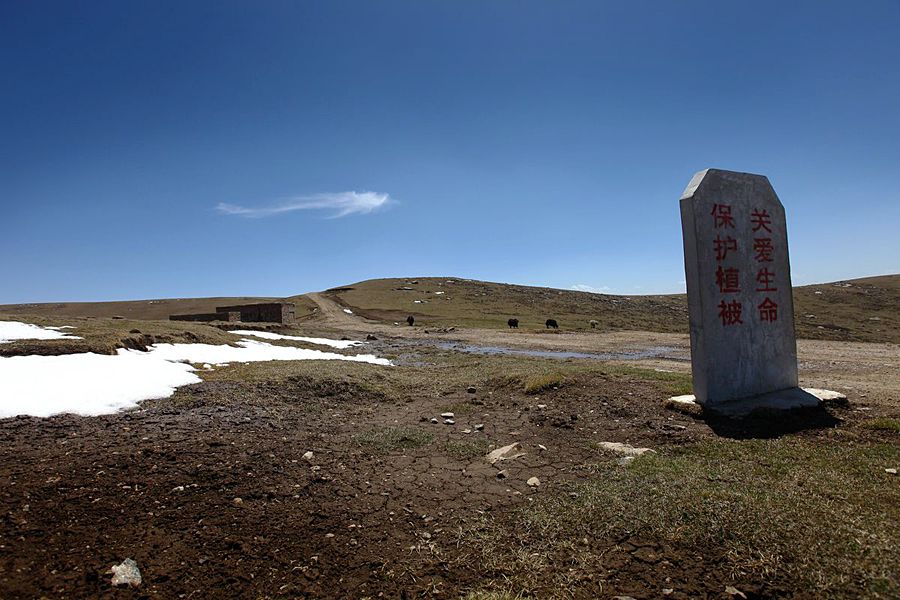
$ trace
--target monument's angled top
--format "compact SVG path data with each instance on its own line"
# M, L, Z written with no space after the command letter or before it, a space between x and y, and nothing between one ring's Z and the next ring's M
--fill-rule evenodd
M682 194L681 199L691 198L697 191L710 174L719 178L734 181L743 181L749 183L755 180L757 184L762 184L774 193L774 189L766 176L757 174L718 169L713 168L709 168L698 172L694 175Z

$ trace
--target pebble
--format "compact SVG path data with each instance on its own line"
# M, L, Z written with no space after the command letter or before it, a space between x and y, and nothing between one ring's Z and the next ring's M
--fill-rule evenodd
M506 470L501 470L496 474L496 478L499 479L506 479L508 476L508 471Z
M898 472L899 471L895 468L885 468L885 472L889 474L896 475Z
M477 390L474 386L469 386L466 391L470 394L475 394Z
M441 413L441 417L447 419L453 419L456 415L452 412L444 412L446 413Z
M482 431L484 428L484 424L480 424L480 423L474 425L474 430L477 431Z
M444 420L444 424L448 425L452 425L455 424L455 420L451 418L445 418Z
M307 461L312 461L313 457L313 452L311 451L306 451L302 456L303 459Z
M236 505L241 505L243 502L242 498L238 497L236 497L233 499L233 503Z
M132 587L137 587L141 585L142 581L142 577L136 562L130 558L126 558L121 564L112 566L108 573L113 575L111 581L112 586L123 585L128 585Z
M436 418L431 418L430 421L434 424L438 424L439 422L440 421Z
M540 480L536 477L532 477L527 480L527 484L531 487L537 487L541 484Z

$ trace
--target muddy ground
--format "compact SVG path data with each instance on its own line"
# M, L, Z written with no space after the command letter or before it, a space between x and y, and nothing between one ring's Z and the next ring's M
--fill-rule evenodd
M442 333L367 324L334 312L307 326L308 332L339 334L375 333L372 349L399 361L388 376L372 365L252 365L231 367L209 374L203 383L183 388L171 399L144 402L141 409L102 417L12 418L0 422L0 598L421 598L504 598L504 592L539 597L730 598L729 585L749 597L816 597L815 591L780 573L735 572L728 544L699 549L636 533L577 540L603 561L589 566L567 555L552 556L524 582L485 555L478 533L488 521L517 528L517 512L548 497L574 498L597 462L612 464L621 458L598 450L598 442L610 441L651 448L689 447L707 440L789 436L827 441L836 429L868 432L858 425L876 417L900 418L900 355L895 345L800 342L802 383L847 392L850 403L771 422L717 422L666 409L663 402L689 370L687 338L679 335L628 333L606 335L483 332L477 329ZM594 361L462 354L435 346L448 339L469 344L601 352L666 346L665 354L640 361ZM136 560L145 581L136 589L112 588L107 570L127 557ZM553 373L565 364L563 379L529 395L520 384L531 373ZM490 449L519 442L523 456L491 466L483 457ZM871 432L882 444L898 445L891 433ZM441 412L454 412L454 424L444 424ZM501 550L529 553L528 544Z

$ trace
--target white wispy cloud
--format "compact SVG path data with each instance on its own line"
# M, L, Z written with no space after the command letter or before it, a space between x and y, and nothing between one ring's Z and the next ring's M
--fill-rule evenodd
M585 284L573 284L570 289L577 291L587 292L594 293L608 293L613 290L608 286L596 287Z
M327 211L329 218L338 218L356 214L369 214L384 207L393 202L389 195L375 192L364 192L346 191L348 192L325 193L303 196L296 196L280 200L268 206L254 207L248 207L225 203L221 203L216 206L217 210L225 214L234 215L250 218L263 218L296 211L310 210Z

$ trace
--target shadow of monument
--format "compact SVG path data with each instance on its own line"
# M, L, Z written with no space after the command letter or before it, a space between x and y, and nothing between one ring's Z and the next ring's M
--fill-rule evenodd
M808 431L834 428L843 422L824 406L797 408L790 410L758 410L741 417L731 417L707 411L702 414L701 419L719 436L734 439L774 439L786 435Z

